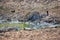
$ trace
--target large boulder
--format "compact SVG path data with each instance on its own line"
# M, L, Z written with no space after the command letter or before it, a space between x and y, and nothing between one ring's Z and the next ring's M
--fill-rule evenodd
M41 20L41 19L46 17L47 16L48 16L47 12L46 14L37 12L38 11L33 11L35 12L32 12L28 15L27 20L28 21L32 21Z
M40 19L40 17L39 12L38 12L34 11L36 12L31 12L30 15L29 15L27 20L30 21L34 21L38 19Z

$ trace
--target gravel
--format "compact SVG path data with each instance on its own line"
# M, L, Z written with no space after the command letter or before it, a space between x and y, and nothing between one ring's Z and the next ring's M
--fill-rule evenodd
M30 30L25 30L15 31L3 33L5 34L2 36L0 36L0 40L60 40L60 28L44 28L46 29L33 30L28 31Z

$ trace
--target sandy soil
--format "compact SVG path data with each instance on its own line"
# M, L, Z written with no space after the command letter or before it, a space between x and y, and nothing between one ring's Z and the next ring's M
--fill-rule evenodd
M60 40L60 28L46 28L44 29L34 30L29 30L31 31L27 30L14 31L13 32L11 31L12 32L0 33L0 40Z

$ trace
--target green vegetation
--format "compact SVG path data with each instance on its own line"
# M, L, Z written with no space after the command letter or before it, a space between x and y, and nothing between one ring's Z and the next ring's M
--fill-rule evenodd
M4 24L0 24L0 28L3 27L12 27L16 26L23 29L23 28L28 27L29 27L29 24L23 23L13 23L11 24L8 23Z

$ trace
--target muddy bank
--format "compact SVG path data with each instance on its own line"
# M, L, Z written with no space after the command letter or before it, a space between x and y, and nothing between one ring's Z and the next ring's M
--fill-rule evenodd
M26 30L14 31L13 32L11 31L12 32L0 33L0 40L60 40L60 28L46 28L44 29L36 30L32 30L28 31L30 30Z

